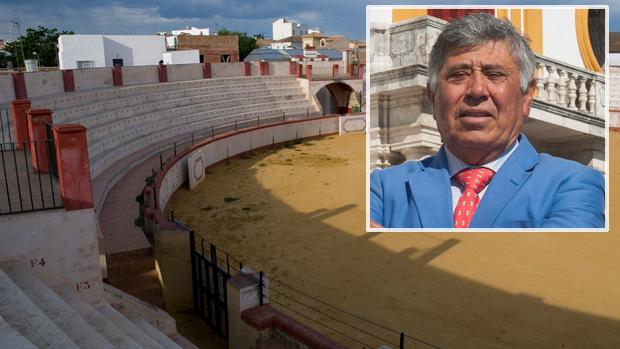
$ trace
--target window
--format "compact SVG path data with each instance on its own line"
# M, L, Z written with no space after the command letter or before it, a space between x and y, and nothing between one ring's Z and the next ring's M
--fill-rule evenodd
M224 54L219 58L221 58L221 62L224 63L229 63L230 61L230 55L228 54Z
M95 66L95 65L94 61L76 61L77 69L81 69L94 68Z
M115 68L122 67L123 65L123 59L113 59L112 61L114 69Z

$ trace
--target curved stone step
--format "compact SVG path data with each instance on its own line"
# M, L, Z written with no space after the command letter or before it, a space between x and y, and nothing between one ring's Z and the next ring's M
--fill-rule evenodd
M294 80L293 76L254 76L250 77L241 77L217 78L172 82L116 87L111 87L66 93L32 99L32 106L35 108L48 108L54 110L60 110L89 104L108 99L115 99L138 95L189 88L205 86L219 86L239 83L242 80L247 82L254 81L269 81Z
M147 321L139 318L130 320L138 327L152 338L156 340L160 345L166 349L182 349L181 347L160 331L154 327Z
M11 279L30 299L35 305L45 313L47 317L55 323L74 343L83 348L93 348L112 349L113 345L111 344L91 327L83 321L78 313L66 303L53 291L49 288L39 279L29 271L24 263L18 261L2 262L0 266L3 270Z
M37 349L37 347L35 346L18 332L14 329L0 316L0 348L30 349Z
M78 349L78 347L53 321L49 319L11 279L0 267L0 314L5 320L12 327L35 346L42 349L46 348L53 349Z
M141 346L146 349L164 349L158 342L145 333L124 316L117 311L109 304L106 303L97 309L100 313L113 323L128 336L131 338Z
M87 323L99 333L116 348L123 349L141 349L141 346L122 331L113 323L89 304L79 301L71 290L67 288L60 288L57 292L65 302L75 309Z

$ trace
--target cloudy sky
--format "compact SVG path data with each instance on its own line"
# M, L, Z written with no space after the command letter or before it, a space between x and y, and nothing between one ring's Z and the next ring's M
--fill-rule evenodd
M303 0L160 0L160 16L158 17L156 6L157 0L121 0L113 1L91 0L0 0L0 38L11 40L16 36L16 28L10 21L18 21L23 34L26 28L41 26L63 30L71 30L80 34L152 34L160 30L165 31L193 26L201 28L207 27L214 31L221 27L253 34L263 33L267 37L271 37L271 23L278 18L284 17L301 22L311 27L320 27L325 33L344 35L352 39L365 39L365 4L400 4L419 5L431 3L440 4L506 4L506 1L441 1L411 1ZM610 31L620 31L620 0L581 0L579 4L608 4L610 8ZM562 1L512 0L511 4L565 4L578 3L571 0Z

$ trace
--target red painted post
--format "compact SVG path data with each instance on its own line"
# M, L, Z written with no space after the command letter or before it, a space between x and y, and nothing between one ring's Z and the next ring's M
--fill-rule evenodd
M93 208L93 201L92 186L90 174L86 132L86 127L77 124L54 125L53 132L55 143L58 168L58 174L60 189L63 205L66 210L75 210Z
M167 66L163 64L159 64L158 67L158 74L159 82L162 83L168 82L167 71Z
M74 79L73 70L63 70L63 79L64 91L67 92L71 92L75 91L75 84Z
M263 76L270 75L269 72L269 63L267 62L260 62L260 75Z
M358 64L358 79L363 79L364 77L364 65L362 64Z
M338 64L334 64L332 68L332 76L333 80L338 80L339 74L339 66Z
M27 142L31 139L29 137L28 118L26 112L28 110L31 108L31 102L26 99L22 100L15 100L11 102L11 110L13 133L18 149L23 149L25 145L21 142ZM29 151L29 146L25 148Z
M29 137L31 142L30 147L33 168L41 172L49 172L49 158L47 145L44 141L48 139L45 123L52 123L52 111L48 109L31 109L27 111L28 121Z
M19 100L28 99L26 86L23 72L18 72L10 74L12 75L14 89L15 99Z
M291 61L289 63L289 74L291 75L295 75L296 73L296 63Z
M302 64L296 64L296 77L298 78L302 78L303 66Z
M355 75L354 74L354 65L352 64L348 64L347 69L347 74L351 76Z
M306 66L306 79L308 80L312 80L312 65L308 64Z
M113 79L113 86L123 86L123 80L122 67L113 67L112 71Z
M251 63L249 62L243 62L243 75L246 76L251 76Z
M211 64L212 63L207 62L203 63L203 78L206 79L212 78L212 69Z

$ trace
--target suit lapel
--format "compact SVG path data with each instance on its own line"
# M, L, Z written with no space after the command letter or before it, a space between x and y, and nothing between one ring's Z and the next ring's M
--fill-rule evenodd
M420 218L422 228L449 228L453 227L452 201L449 175L446 169L447 165L445 155L442 147L439 152L430 163L428 167L423 167L421 171L411 173L408 178L409 185L418 214Z
M493 224L500 213L508 203L532 174L532 170L538 162L538 154L523 134L519 140L519 145L515 151L494 176L474 216L470 225L471 228L490 228Z

